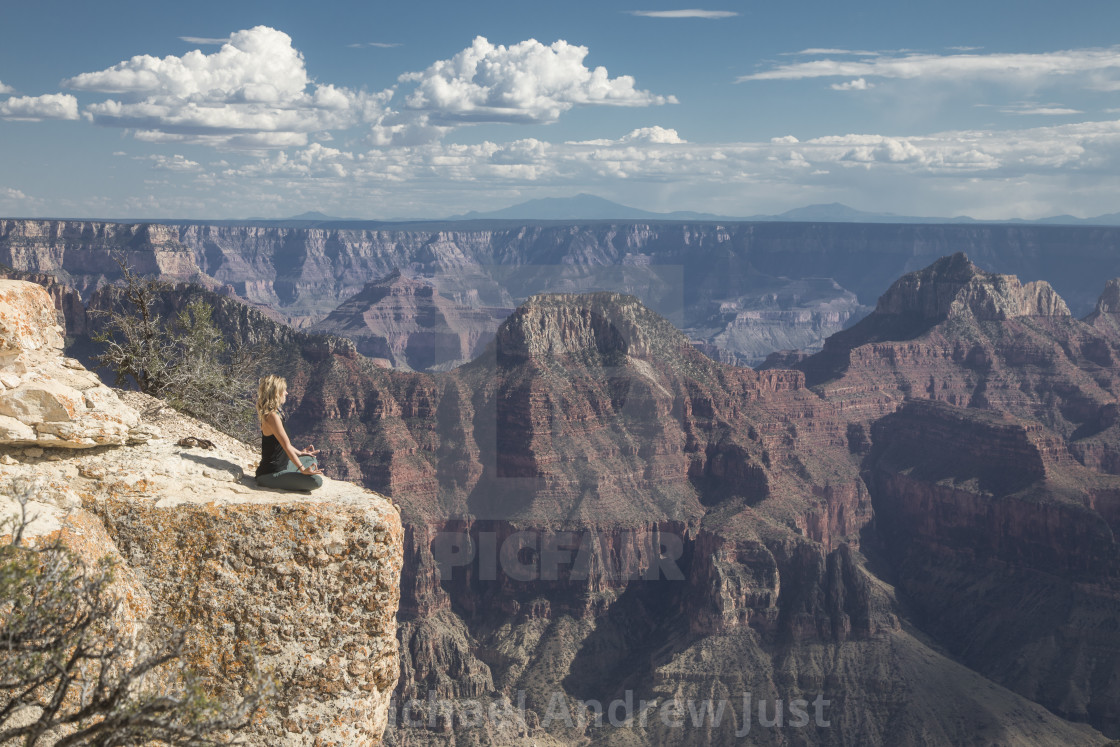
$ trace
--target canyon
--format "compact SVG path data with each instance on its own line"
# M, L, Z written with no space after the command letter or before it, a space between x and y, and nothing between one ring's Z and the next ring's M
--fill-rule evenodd
M1101 744L1120 735L1120 583L1116 534L1120 513L1120 371L1120 285L1111 229L969 226L533 226L460 233L389 230L363 259L341 229L311 236L274 228L185 226L148 260L169 280L202 282L167 289L168 309L204 296L233 341L271 344L279 350L270 365L289 379L289 430L319 445L328 475L389 495L401 510L403 561L397 631L402 660L385 742L403 745L476 743L724 744L750 725L741 701L828 700L827 724L764 726L754 717L750 741L760 744ZM310 326L357 296L348 318L393 319L398 341L415 335L408 304L435 291L460 308L512 308L471 361L443 373L393 370L362 353L362 342L283 326L277 316ZM820 352L778 355L757 369L727 364L739 354L712 341L734 325L679 331L681 319L710 320L711 304L736 318L767 293L875 307L818 329ZM38 273L61 310L75 292L96 305L113 302L90 271L63 264L28 251L15 269ZM724 719L700 718L678 728L660 717L667 704L729 703ZM627 701L653 703L654 715L595 725L594 706ZM976 247L987 272L954 249ZM826 282L792 272L810 266ZM72 308L75 325L97 326ZM398 268L424 277L403 283Z
M795 348L816 351L827 337L865 316L894 279L959 250L989 270L1051 283L1079 317L1091 311L1098 295L1100 278L1120 276L1120 228L1060 226L624 221L558 222L473 221L413 223L343 223L331 228L301 228L270 224L144 223L0 219L0 263L23 272L53 274L87 298L100 284L119 277L118 257L141 275L157 274L168 281L192 281L239 297L299 328L316 324L363 290L399 271L428 284L473 323L464 330L458 346L469 351L476 338L492 335L498 324L486 320L485 310L511 309L535 293L613 291L631 293L724 361L755 366L775 350ZM401 332L390 328L357 330L360 337L389 337Z

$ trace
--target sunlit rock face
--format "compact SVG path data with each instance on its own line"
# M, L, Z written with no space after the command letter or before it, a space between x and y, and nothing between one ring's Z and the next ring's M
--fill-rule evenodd
M41 286L28 282L0 279L0 444L37 446L77 449L144 441L151 436L141 426L139 414L121 402L115 393L76 361L63 356L63 333L52 299Z
M75 360L62 358L62 338L50 297L37 284L0 280L0 413L0 512L5 518L19 513L16 495L28 496L29 540L57 535L88 564L106 555L118 562L115 577L124 629L143 636L151 621L169 622L187 630L191 653L188 663L218 695L235 696L246 677L246 660L254 650L264 668L273 672L279 695L253 723L245 739L254 745L380 745L399 668L396 622L404 538L398 510L382 496L350 483L328 479L322 489L306 494L260 489L251 478L259 453L139 393L121 393L104 386ZM187 435L215 443L214 450L178 445Z

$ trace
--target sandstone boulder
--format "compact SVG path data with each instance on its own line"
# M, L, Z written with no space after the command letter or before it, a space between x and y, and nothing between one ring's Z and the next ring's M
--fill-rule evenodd
M140 425L139 413L120 402L116 394L76 360L62 357L63 335L51 298L41 286L30 282L0 279L0 444L80 448L128 443L132 430Z

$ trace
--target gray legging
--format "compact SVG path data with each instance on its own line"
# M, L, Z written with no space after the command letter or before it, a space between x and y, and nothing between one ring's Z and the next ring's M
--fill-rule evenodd
M323 486L323 478L320 474L310 475L300 473L296 465L289 460L287 467L280 472L265 474L256 477L257 484L262 487L285 490L311 491ZM316 464L315 456L304 455L300 457L303 466L310 466Z

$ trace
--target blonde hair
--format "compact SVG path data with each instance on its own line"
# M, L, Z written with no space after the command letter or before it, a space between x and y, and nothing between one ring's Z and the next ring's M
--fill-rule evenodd
M287 386L284 377L269 375L260 379L256 406L259 418L262 422L269 413L280 411L282 398L286 393Z

